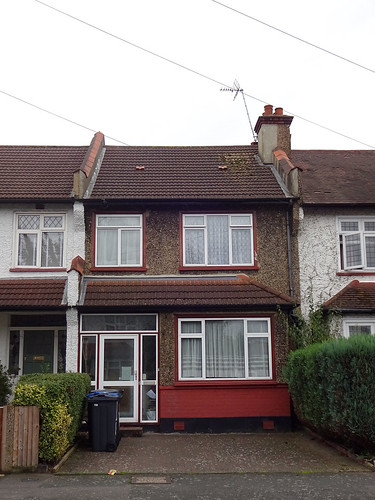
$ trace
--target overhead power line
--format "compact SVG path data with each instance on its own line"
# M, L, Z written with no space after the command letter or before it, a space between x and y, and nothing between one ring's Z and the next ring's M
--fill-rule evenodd
M66 121L80 127L90 131L96 133L97 131L70 119L46 109L39 106L9 93L0 89L0 93L19 101L32 107ZM105 135L107 138L115 141L124 145L128 145L128 144L115 138Z
M248 18L265 26L281 33L292 38L326 53L363 69L370 72L375 73L375 70L365 66L333 52L317 45L294 35L274 26L271 25L254 17L247 14L216 0L211 0L215 3L230 10Z
M215 83L223 87L230 89L232 85L229 85L195 70L170 59L145 48L116 35L76 17L39 0L34 0L34 1L59 13L74 20L92 28L120 41L152 55L167 62ZM363 142L341 133L315 122L294 113L286 110L287 112L300 119L330 132L341 136L370 148L375 149L375 146ZM269 101L266 101L246 93L242 94L264 104L269 104Z

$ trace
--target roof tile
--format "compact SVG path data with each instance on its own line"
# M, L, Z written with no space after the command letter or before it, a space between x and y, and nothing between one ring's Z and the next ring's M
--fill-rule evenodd
M358 280L354 280L324 304L324 307L333 309L344 310L355 310L359 312L373 310L375 313L375 282L359 282Z
M52 308L54 309L63 307L63 301L66 279L0 279L0 309L41 309Z
M271 199L286 198L270 168L261 163L257 155L257 145L243 146L201 146L179 147L153 147L107 146L101 168L91 198L104 199L242 199ZM140 173L136 167L144 166Z
M294 301L289 297L247 278L238 277L216 278L154 278L137 279L123 278L114 279L86 278L84 288L85 292L80 304L86 308L95 307L153 307L195 307L208 306L216 307L227 306L225 307L292 305Z

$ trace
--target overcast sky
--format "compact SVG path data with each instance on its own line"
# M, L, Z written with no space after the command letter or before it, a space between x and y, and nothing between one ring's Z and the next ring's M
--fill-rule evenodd
M103 131L107 144L141 145L216 145L245 144L254 141L242 95L221 91L222 86L231 87L236 79L242 88L253 128L266 103L272 104L295 116L291 128L293 149L368 149L375 146L375 2L371 0L316 0L312 2L297 0L219 0L225 5L368 68L359 67L299 41L210 0L43 0L47 4L102 30L91 27L33 0L7 0L0 3L1 78L0 83L0 144L87 145L96 131ZM79 124L84 128L30 106L21 99ZM363 143L356 142L311 124L306 119Z

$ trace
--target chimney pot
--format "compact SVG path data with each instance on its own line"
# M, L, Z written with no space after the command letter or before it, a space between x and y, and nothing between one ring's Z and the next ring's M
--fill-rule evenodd
M278 115L283 115L283 108L279 107L278 107L276 108L275 109L275 113L273 114Z
M265 105L264 107L264 111L263 115L272 115L273 113L273 105Z

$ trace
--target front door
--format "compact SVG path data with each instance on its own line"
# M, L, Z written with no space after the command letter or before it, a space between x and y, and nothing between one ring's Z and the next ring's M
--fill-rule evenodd
M99 367L98 388L103 389L123 391L123 396L120 403L120 422L125 423L137 422L144 423L156 423L158 419L158 401L157 338L156 334L100 334L99 347ZM83 337L83 346L87 344L89 338L91 343L95 342L95 337ZM82 347L82 353L87 352ZM82 368L86 365L82 363Z
M101 353L99 380L99 386L103 389L119 390L123 391L123 396L120 403L120 420L123 422L138 422L138 335L101 335L100 355Z
M24 332L23 357L23 374L38 373L52 373L54 370L53 362L54 358L54 330L34 330L30 331L26 330Z

